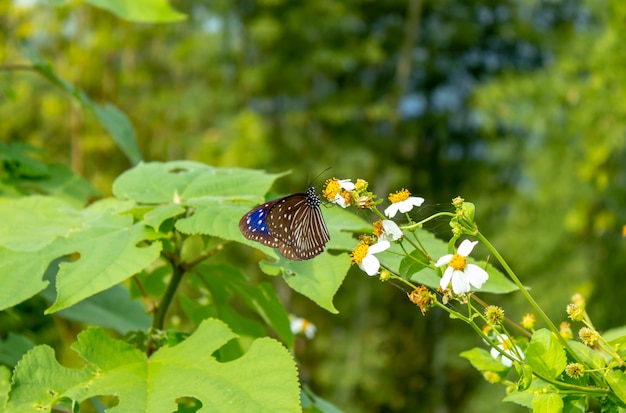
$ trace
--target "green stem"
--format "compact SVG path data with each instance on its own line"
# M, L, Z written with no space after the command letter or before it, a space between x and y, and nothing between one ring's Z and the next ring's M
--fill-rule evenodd
M392 273L390 273L389 279L391 279L396 280L410 287L411 291L415 290L417 287L410 282L399 276Z
M555 333L562 345L569 349L568 344L560 334L560 332L551 320L528 292L525 286L521 282L503 258L491 243L478 231L474 234L490 251L500 263L509 277L517 286L522 294L532 306L536 312L553 332Z
M451 217L455 217L455 214L448 212L440 212L432 215L426 218L419 222L408 225L402 226L401 229L412 231L414 230L422 227L424 223L428 222L439 217L446 216Z
M155 329L162 330L164 326L165 318L167 312L170 306L176 291L182 279L185 272L177 263L173 262L172 264L173 272L172 277L154 317L152 327Z

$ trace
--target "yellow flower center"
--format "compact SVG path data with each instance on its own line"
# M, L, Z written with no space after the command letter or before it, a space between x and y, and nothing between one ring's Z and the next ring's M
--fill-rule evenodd
M389 194L388 198L392 203L396 203L407 200L411 194L410 193L407 189L402 189L402 190Z
M365 242L361 241L355 248L350 255L351 259L354 264L361 264L363 259L364 259L367 254L369 247L369 245Z
M323 196L330 201L334 200L336 195L339 194L340 190L341 190L339 181L335 178L332 178L327 180L325 184L325 188L322 193Z
M361 191L367 189L368 185L368 182L364 180L359 178L356 182L355 184L356 188L357 191Z
M534 328L534 325L536 321L534 314L530 313L528 313L524 315L522 320L521 323L524 328L529 329L529 330Z
M466 258L458 254L454 254L449 263L449 266L453 268L455 270L464 270L466 266Z
M375 222L374 223L374 234L376 237L380 237L381 236L383 232L383 227L382 222L383 221L379 220Z

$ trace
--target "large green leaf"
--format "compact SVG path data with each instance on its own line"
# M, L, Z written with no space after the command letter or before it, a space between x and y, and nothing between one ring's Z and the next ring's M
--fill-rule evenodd
M333 303L332 299L342 283L350 266L350 261L347 255L343 254L335 256L325 252L311 260L303 261L293 261L280 257L279 261L262 261L260 264L263 271L268 274L273 275L281 274L290 287L312 300L321 307L333 313L338 312Z
M44 289L48 283L42 279L45 270L55 260L61 257L71 257L72 261L67 260L59 265L56 302L47 312L53 312L66 308L88 297L105 290L126 279L146 267L158 257L161 247L159 242L154 242L149 245L139 246L143 241L152 239L154 234L138 224L133 224L131 215L121 213L129 209L132 203L110 199L99 201L80 211L58 199L50 197L32 196L0 203L0 214L12 217L0 230L0 261L6 270L2 275L2 288L0 292L0 310L19 303Z
M254 341L246 355L229 362L219 362L212 355L225 343L236 337L221 321L207 320L188 338L177 346L160 348L149 359L140 351L121 341L110 338L102 330L94 328L81 333L72 348L86 361L86 366L79 370L66 368L58 364L50 347L38 346L25 355L16 368L5 412L50 412L52 407L66 398L78 402L96 396L109 395L118 398L118 404L107 412L124 412L169 413L176 410L176 400L181 397L192 397L198 399L206 412L290 412L299 411L299 388L295 364L288 351L275 340L264 338Z
M269 189L275 180L285 174L269 174L259 170L235 168L216 168L198 162L188 161L173 161L165 163L157 162L142 163L120 175L113 184L113 194L120 199L131 199L140 203L152 204L173 202L175 198L180 205L202 206L204 202L213 203L236 202L240 203L244 202L251 205L255 202L263 202L263 196Z
M59 240L66 251L80 254L80 258L73 262L64 262L60 264L57 282L57 297L55 302L46 312L51 313L68 307L82 300L119 283L142 270L158 258L161 248L160 242L155 242L145 247L137 247L138 243L149 238L150 234L142 225L128 225L115 228L96 227L77 233L71 237Z
M134 0L130 1L124 0L85 0L86 2L109 11L121 18L135 22L149 23L170 22L177 21L187 18L185 15L173 9L166 0Z

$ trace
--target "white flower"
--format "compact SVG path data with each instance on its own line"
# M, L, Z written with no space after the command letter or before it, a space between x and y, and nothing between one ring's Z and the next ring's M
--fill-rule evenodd
M356 189L356 185L350 181L352 180L350 179L344 179L342 180L338 180L338 182L340 186L341 189L349 191L353 191Z
M374 254L378 253L390 248L390 241L382 240L373 245L369 245L364 242L359 243L352 253L351 258L354 263L358 264L360 268L370 276L374 276L379 272L380 266L380 262Z
M512 343L509 338L502 338L501 336L497 336L499 343L497 347L501 349L505 353L510 356L515 360L519 361L524 359L523 353L520 347ZM492 347L490 353L493 358L497 360L500 358L503 365L507 367L511 367L513 363L512 360L502 355L497 349Z
M382 227L383 231L381 235L379 236L379 240L394 241L400 239L403 235L403 233L396 223L390 220L382 220Z
M346 208L349 204L347 203L345 198L339 194L336 194L334 198L333 198L331 202L336 204L342 207L342 208Z
M387 217L392 218L399 212L404 213L408 212L415 206L421 206L424 201L424 198L410 196L410 192L406 188L389 195L389 200L393 203L383 211Z
M440 258L435 265L439 267L447 264L448 265L440 281L440 285L442 289L446 289L451 281L452 283L452 288L455 294L462 294L470 291L470 284L479 290L488 278L488 274L485 270L474 264L467 264L466 258L471 252L478 241L472 242L468 240L464 240L458 248L456 254L448 254Z
M297 317L291 317L290 327L293 334L303 333L308 339L312 339L316 332L316 326L307 320L303 318Z
M331 202L341 206L342 208L346 208L349 204L349 193L356 189L356 185L350 181L352 179L347 179L339 180L335 178L327 180L325 189L322 194ZM346 195L348 197L346 200Z

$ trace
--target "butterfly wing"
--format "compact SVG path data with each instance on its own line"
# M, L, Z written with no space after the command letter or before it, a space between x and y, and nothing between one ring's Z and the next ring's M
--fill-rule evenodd
M267 220L268 231L285 244L279 252L286 257L293 260L307 260L313 258L323 252L325 245L330 239L319 205L320 201L311 187L306 194L300 193L283 198L269 209Z
M239 223L239 229L245 238L252 240L273 248L278 248L281 243L276 237L270 234L267 224L267 215L272 206L276 204L279 200L275 200L264 204L252 210L242 217Z
M320 201L313 188L309 188L307 193L299 193L287 196L264 204L252 210L242 217L239 224L240 231L246 238L277 249L285 257L292 260L305 260L313 258L323 252L325 245L330 239L319 205Z

